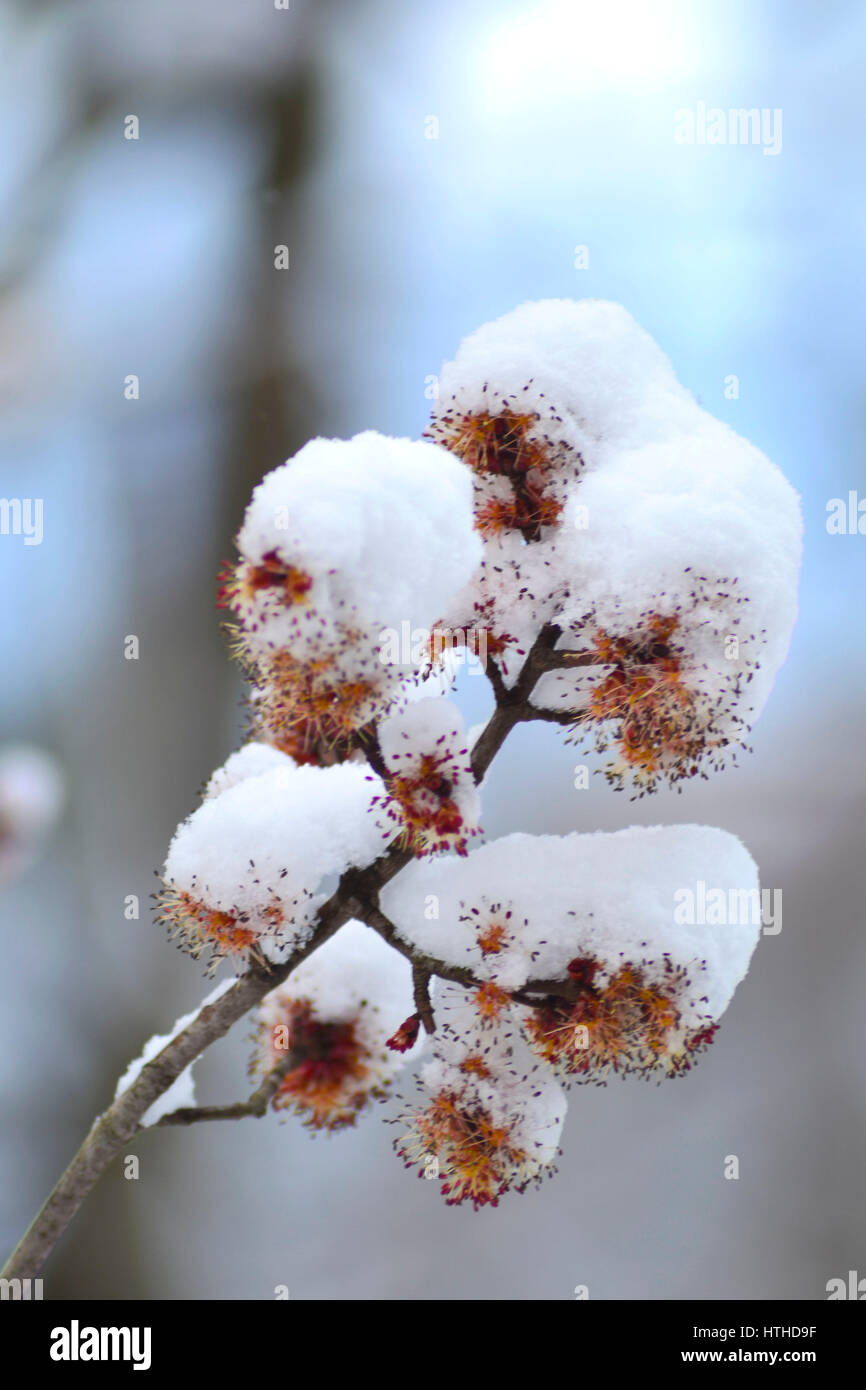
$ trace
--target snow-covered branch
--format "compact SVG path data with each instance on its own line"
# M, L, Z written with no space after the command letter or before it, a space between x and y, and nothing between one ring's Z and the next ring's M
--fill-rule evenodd
M553 1172L569 1085L617 1076L682 1077L709 1044L762 932L757 867L735 836L704 826L630 827L611 834L511 835L483 844L484 777L512 730L526 722L554 723L607 755L607 783L641 796L723 767L743 747L785 656L795 616L801 530L799 500L774 464L696 404L656 345L619 306L588 300L529 303L471 335L443 368L427 440L390 439L368 430L350 441L315 439L256 487L237 539L239 559L224 572L220 599L233 618L232 647L251 684L251 737L211 778L201 803L175 832L164 867L159 917L192 956L239 973L135 1062L3 1273L32 1278L103 1169L140 1128L293 1111L312 1129L345 1130L427 1049L417 1080L419 1099L401 1101L400 1156L440 1176L446 1201L486 1205ZM190 1065L247 1011L256 1009L255 1090L226 1106L194 1106ZM468 736L453 691L455 670L471 659L487 676L494 708L478 737Z

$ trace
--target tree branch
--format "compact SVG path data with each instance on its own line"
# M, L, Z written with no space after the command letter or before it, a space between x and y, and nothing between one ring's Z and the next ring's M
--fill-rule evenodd
M506 687L501 673L492 659L487 662L487 672L496 696L496 709L472 749L471 764L476 783L480 784L494 757L513 728L527 719L527 701L544 668L543 663L559 638L561 629L551 623L544 627L532 647L514 685Z
M262 1117L267 1113L270 1103L284 1078L298 1063L298 1058L289 1050L285 1057L270 1070L262 1083L245 1101L221 1106L197 1107L182 1107L161 1117L152 1128L177 1125L188 1125L202 1121L219 1120L231 1120L248 1117Z
M563 710L555 710L542 708L526 703L522 716L523 720L527 722L549 722L567 726L575 725L581 721L582 716L579 712Z
M538 669L543 672L558 670L598 666L606 664L599 656L597 652L591 651L576 651L559 649L546 652L539 652L536 659Z
M428 980L434 976L469 988L480 989L485 982L474 974L468 966L455 965L420 950L401 936L395 924L385 915L377 904L362 902L357 915L412 964L413 970L420 973ZM529 981L518 989L508 991L515 1002L536 1006L546 997L553 995L570 1000L577 996L577 989L573 980L539 980Z
M355 737L357 745L363 753L372 769L387 786L391 778L392 774L383 755L378 734L378 727L375 721L357 731Z
M417 1013L421 1020L428 1035L432 1035L437 1030L430 995L429 987L431 975L423 966L413 962L412 971L414 1000Z
M355 899L343 889L342 883L319 912L315 931L305 946L296 950L286 962L272 967L254 966L214 1003L203 1007L192 1022L151 1061L144 1066L135 1081L97 1118L83 1143L4 1266L0 1277L35 1278L76 1212L111 1162L139 1131L141 1118L150 1106L204 1050L228 1032L231 1027L295 969L307 957L354 915Z
M142 1069L135 1081L97 1118L84 1141L0 1273L5 1278L35 1278L79 1208L111 1162L140 1130L141 1117L191 1063L293 972L297 966L354 916L366 921L412 961L413 967L428 978L432 973L468 986L479 985L469 971L423 955L400 940L394 927L378 909L378 893L413 857L412 851L393 844L366 868L351 868L343 874L334 893L319 910L310 939L280 965L253 965L222 997L200 1009L194 1020ZM503 683L497 707L472 751L472 770L479 783L513 727L525 719L539 717L528 707L528 698L561 632L555 625L547 625L538 636L513 687L506 690ZM202 1119L232 1118L259 1113L259 1092L235 1106L194 1108L165 1117L159 1124L190 1124ZM525 998L534 987L530 983L519 993ZM368 746L378 761L375 742Z

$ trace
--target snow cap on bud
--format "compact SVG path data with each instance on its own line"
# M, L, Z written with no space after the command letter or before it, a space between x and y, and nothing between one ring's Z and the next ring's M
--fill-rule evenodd
M210 952L214 964L223 957L274 958L304 940L319 900L314 896L326 877L372 861L381 850L381 832L368 814L372 778L365 766L347 764L326 768L298 767L288 764L245 779L207 800L178 828L166 859L160 914L193 957Z
M252 740L230 755L224 764L211 775L203 794L203 800L212 799L251 777L255 777L279 768L288 770L295 766L294 760L270 744Z
M433 1175L441 1179L441 1192L450 1206L470 1201L474 1208L497 1204L500 1196L511 1189L520 1192L552 1173L566 1108L565 1096L560 1086L532 1059L517 1029L505 1015L494 1032L481 1028L474 1004L457 986L444 986L436 995L437 1031L433 1040L433 1059L422 1068L419 1080L422 1101L406 1107L398 1122L408 1128L394 1146L407 1167L419 1165L419 1176Z
M349 611L360 621L398 629L403 620L423 627L469 577L481 555L471 528L471 476L453 457L432 443L390 438L368 430L350 440L313 439L291 460L269 474L255 490L237 541L245 564L262 571L238 606L251 617L264 643L278 635L278 644L303 652L307 627L347 621ZM301 572L308 577L302 585L296 578Z
M353 734L396 700L401 680L418 668L410 650L393 658L394 634L427 630L475 570L480 560L480 542L473 528L471 477L464 465L436 444L391 438L369 431L348 440L314 439L256 487L237 541L242 558L224 584L224 601L241 623L236 642L256 686L256 732L301 762L323 763L350 756Z
M683 825L557 836L509 835L472 851L467 858L416 862L382 891L382 909L415 948L473 972L483 987L469 994L483 1031L509 1010L507 993L544 980L537 1008L519 1012L537 1055L563 1074L591 1081L632 1072L659 1076L680 1074L713 1037L715 1027L748 967L762 924L762 902L755 863L737 838L715 828ZM434 895L439 918L427 921L423 906ZM485 891L493 887L497 897L491 902Z
M798 496L781 473L758 449L701 411L690 433L623 452L581 480L568 506L556 562L574 597L563 601L556 621L563 629L562 646L596 655L598 661L580 670L545 675L533 695L538 703L561 711L574 710L576 722L606 729L620 752L620 772L650 790L661 777L673 782L719 762L724 748L740 744L762 709L787 650L796 614L802 526ZM578 508L587 525L577 527Z
M290 1055L290 1066L278 1084L272 1104L276 1110L293 1109L310 1128L334 1130L354 1125L357 1115L372 1099L379 1099L417 1046L418 1028L409 1038L411 1018L401 1024L412 997L411 969L406 960L363 924L352 920L295 970L289 980L264 998L258 1014L257 1048L250 1070L263 1078Z
M448 416L488 409L493 416L503 403L514 402L518 410L537 415L529 438L554 443L563 440L586 455L586 464L595 464L597 447L606 444L616 446L653 436L659 416L668 428L671 417L689 419L696 404L678 383L669 360L645 330L617 303L595 299L530 301L475 330L462 341L454 360L442 366L433 424Z
M615 786L632 783L640 794L718 766L756 720L785 656L795 616L802 527L798 497L781 473L760 451L704 411L677 381L666 356L621 306L596 300L527 303L469 336L444 368L429 433L470 465L475 483L476 522L485 540L484 564L439 620L447 628L485 621L489 648L508 686L543 625L553 622L563 630L561 645L599 659L579 669L545 674L533 694L534 702L596 732L599 749L614 745L618 755L606 771Z
M454 360L443 365L429 434L468 462L476 477L476 523L487 538L517 533L525 541L544 539L559 525L569 491L586 466L595 466L613 446L655 436L661 400L677 420L697 408L680 386L665 355L619 304L587 299L528 302L465 337Z
M406 844L417 856L451 849L466 855L469 838L479 830L480 800L472 771L462 714L455 702L443 697L424 697L408 704L382 722L379 733L382 754L389 773L386 796L375 800L386 821L398 824Z

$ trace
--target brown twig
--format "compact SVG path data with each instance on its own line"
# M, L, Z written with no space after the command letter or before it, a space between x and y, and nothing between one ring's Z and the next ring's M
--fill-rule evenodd
M378 725L373 722L358 731L355 737L357 745L363 753L374 772L387 784L390 780L392 773L383 755L378 734Z
M184 1125L213 1120L231 1120L249 1117L261 1118L265 1115L283 1079L298 1063L298 1058L289 1050L285 1057L270 1070L261 1085L244 1101L222 1106L182 1107L163 1116L152 1127Z
M496 696L496 708L472 750L471 764L476 783L480 784L494 757L513 728L527 719L528 699L542 671L544 658L553 648L560 635L560 628L551 624L544 627L533 645L513 686L506 688L500 672L492 660L488 662L487 672Z
M429 989L431 976L430 972L420 965L413 961L412 969L413 987L413 993L416 1011L428 1035L432 1035L436 1029L435 1018L432 1006Z
M579 712L563 710L548 709L526 704L522 718L527 722L549 722L570 727L580 722L582 717Z
M414 969L428 979L437 977L467 988L479 989L485 983L467 966L460 966L422 951L401 936L395 924L384 914L379 906L365 901L359 905L358 916L370 926L411 963ZM545 997L552 995L567 999L575 998L578 990L571 979L559 980L540 979L528 981L522 988L509 991L515 1001L535 1006Z
M598 666L606 664L599 656L597 652L591 651L577 651L557 649L546 652L539 652L536 658L537 668L541 672Z

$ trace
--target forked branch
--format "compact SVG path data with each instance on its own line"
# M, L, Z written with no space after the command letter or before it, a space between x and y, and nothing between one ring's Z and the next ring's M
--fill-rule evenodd
M399 938L394 927L378 908L379 892L413 859L412 851L393 844L369 866L344 872L334 893L318 911L308 943L294 951L286 961L275 965L254 964L216 1001L201 1008L191 1023L170 1041L96 1121L1 1272L4 1278L35 1278L76 1213L112 1161L141 1129L142 1116L192 1063L345 924L354 917L366 921L413 963L416 1005L428 1032L434 1024L426 983L433 974L471 986L480 984L471 973L420 953ZM549 668L560 630L551 624L542 631L528 655L515 684L507 690L499 675L493 681L497 704L472 752L472 771L479 784L515 724L547 715L529 705L529 697L540 675ZM164 1116L153 1128L206 1121L264 1115L281 1079L293 1066L290 1054L248 1100L221 1107L189 1107ZM517 1000L534 1003L533 994L568 993L570 982L534 982L514 994ZM364 745L374 762L384 767L374 729L368 733Z

